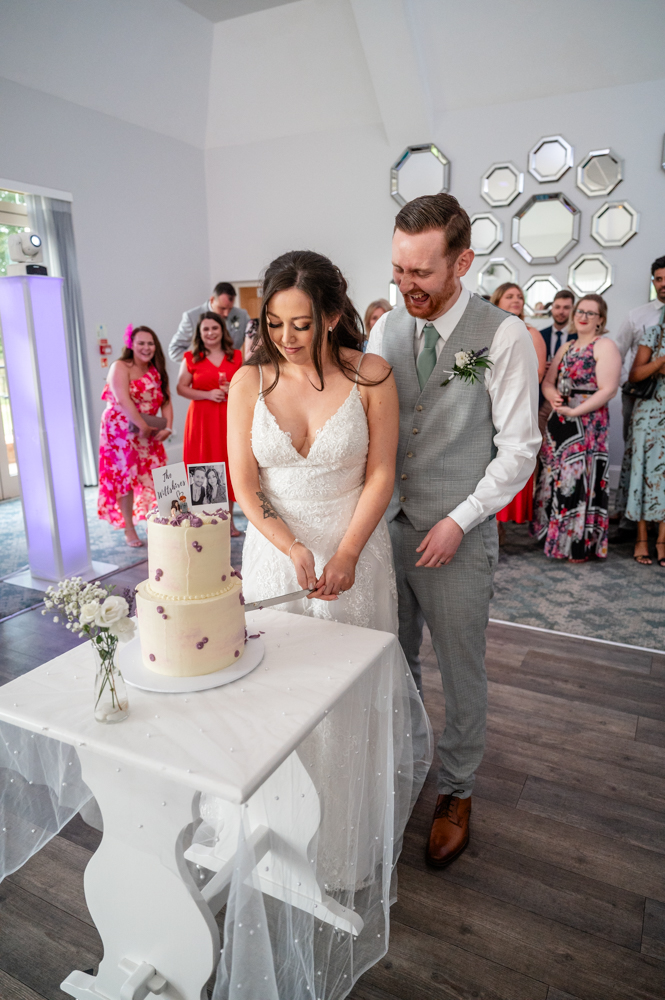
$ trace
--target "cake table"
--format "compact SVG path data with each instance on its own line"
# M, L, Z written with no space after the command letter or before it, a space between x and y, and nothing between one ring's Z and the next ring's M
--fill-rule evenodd
M157 995L172 1000L200 1000L220 957L220 939L214 915L225 904L224 946L214 996L259 1000L336 1000L348 995L357 976L387 950L390 883L404 825L425 776L431 753L431 734L400 648L393 635L281 612L263 611L248 615L248 631L264 630L265 657L255 671L232 685L183 696L130 690L130 717L120 724L105 726L94 721L92 709L92 655L87 642L0 688L0 764L33 781L36 741L77 752L83 780L100 807L105 834L85 873L85 898L103 942L104 956L96 976L74 970L61 987L77 1000L140 1000ZM187 859L215 873L202 891L191 876ZM208 837L193 840L203 796ZM55 777L36 779L50 784L52 797L61 793L62 766ZM90 796L81 781L81 801ZM10 824L1 836L13 836Z

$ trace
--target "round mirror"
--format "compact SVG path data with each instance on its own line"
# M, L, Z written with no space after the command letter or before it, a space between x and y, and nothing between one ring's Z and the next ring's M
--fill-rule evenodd
M528 157L528 170L540 183L556 181L561 178L566 171L573 165L573 149L568 142L559 135L542 138L530 151Z
M602 254L583 254L570 265L568 272L568 284L578 297L591 293L601 294L612 285L613 277L612 267Z
M481 195L491 206L498 207L509 205L523 191L524 183L524 175L510 162L494 163L481 179Z
M500 244L503 238L503 224L490 213L482 213L471 216L471 247L476 255L488 255Z
M518 273L511 263L504 258L491 258L478 273L477 279L478 285L478 290L481 295L489 296L502 284L506 282L517 282L518 278Z
M605 247L621 247L637 233L639 226L639 214L626 202L607 202L592 216L591 229L591 234L598 243Z
M607 195L619 184L623 176L623 161L610 149L591 151L580 164L577 169L577 186L590 197Z
M449 191L449 178L450 168L449 161L441 151L434 144L422 144L408 147L391 168L391 195L401 206L418 197Z
M536 264L557 263L579 240L580 212L565 195L560 193L533 195L513 218L512 225L512 246L530 263Z
M551 303L556 292L561 290L561 284L551 275L534 275L523 286L525 301L525 309L528 315L534 316L543 315L546 309Z

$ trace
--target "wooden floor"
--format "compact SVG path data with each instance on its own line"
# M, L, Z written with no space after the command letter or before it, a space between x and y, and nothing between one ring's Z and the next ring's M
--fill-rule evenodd
M430 778L409 824L399 867L398 903L393 907L390 951L356 986L351 1000L661 1000L665 997L665 657L504 626L491 625L488 634L489 717L487 750L474 791L471 844L463 856L445 871L430 871L424 864L424 846L437 792ZM101 943L85 906L81 874L100 837L78 817L34 859L0 885L0 1000L64 999L57 985L73 968L92 969L102 957ZM0 680L8 680L76 642L35 611L0 624ZM426 648L426 704L436 733L442 728L444 705L431 647ZM121 586L144 578L142 566L118 577Z

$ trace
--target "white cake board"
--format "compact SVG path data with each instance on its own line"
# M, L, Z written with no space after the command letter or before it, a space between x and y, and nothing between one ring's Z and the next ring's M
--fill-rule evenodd
M159 674L147 669L143 663L139 636L120 646L117 659L118 665L127 684L147 691L161 693L188 693L210 689L231 683L245 676L257 667L263 658L265 647L262 639L249 639L245 645L243 655L237 664L209 674L187 677L176 677Z

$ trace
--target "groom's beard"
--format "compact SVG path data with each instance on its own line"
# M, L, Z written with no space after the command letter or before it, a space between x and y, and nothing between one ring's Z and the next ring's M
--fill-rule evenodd
M412 299L412 294L423 294L422 290L416 288L404 296L405 306L410 315L427 320L434 319L441 315L450 299L454 296L457 289L454 275L450 274L443 285L438 291L424 293L427 297L420 302Z

